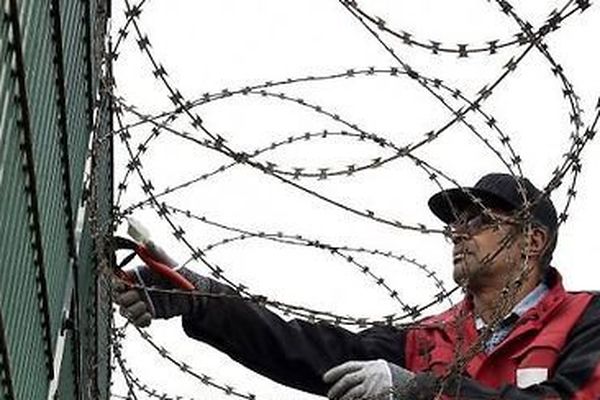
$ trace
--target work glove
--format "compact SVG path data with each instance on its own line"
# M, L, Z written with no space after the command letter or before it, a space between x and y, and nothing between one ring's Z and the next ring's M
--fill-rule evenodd
M159 289L168 290L175 289L174 285L166 279L146 266L141 266L127 272L128 276L143 288L133 287L131 283L117 277L113 277L112 285L116 303L120 306L120 313L136 326L143 327L150 325L151 320L155 318L164 319L192 313L199 309L202 305L204 298L200 296L185 292L180 289L175 292L169 292L151 289ZM181 267L178 272L194 285L199 292L210 292L211 280Z
M324 382L333 385L327 393L328 399L335 400L366 399L395 400L403 400L408 398L400 395L402 388L407 387L415 374L394 364L381 360L375 360L373 361L350 361L337 366L327 371L323 376Z

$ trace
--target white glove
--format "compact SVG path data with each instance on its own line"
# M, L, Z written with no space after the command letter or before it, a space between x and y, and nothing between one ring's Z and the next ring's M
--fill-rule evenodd
M413 378L414 374L407 370L382 360L376 360L372 361L350 361L337 366L326 372L323 376L324 382L333 385L327 395L329 399L334 400L366 399L368 398L386 400L390 400L394 399L392 388L399 389L404 386Z

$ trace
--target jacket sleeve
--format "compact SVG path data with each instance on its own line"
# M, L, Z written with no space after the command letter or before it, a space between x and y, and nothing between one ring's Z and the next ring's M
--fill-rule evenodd
M362 360L383 359L400 366L404 365L404 354L405 332L389 326L378 326L355 333L330 324L320 323L311 323L300 320L286 321L264 307L236 296L231 288L211 280L211 293L227 295L223 297L204 297L201 305L192 313L183 317L183 327L187 335L211 345L247 367L282 384L324 396L329 388L322 380L322 375L332 367L349 360Z
M554 399L592 400L600 399L600 296L596 295L592 300L576 326L570 334L566 345L560 355L553 375L548 380L536 385L521 389L514 385L505 385L497 389L487 387L470 378L460 377L447 382L443 393L450 398L471 399L541 400ZM434 386L431 381L439 379L427 373L418 375L416 380L418 392L422 392L433 387L440 390L442 386L439 380ZM419 388L420 383L423 387Z

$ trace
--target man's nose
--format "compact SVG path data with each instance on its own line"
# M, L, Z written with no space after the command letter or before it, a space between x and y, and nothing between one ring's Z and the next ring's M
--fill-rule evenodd
M463 242L469 238L469 236L465 229L453 229L451 232L450 237L453 243L454 244L458 244Z

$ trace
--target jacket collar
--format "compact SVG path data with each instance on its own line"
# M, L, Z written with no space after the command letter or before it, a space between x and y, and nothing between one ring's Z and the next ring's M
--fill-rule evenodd
M548 285L549 289L547 293L538 304L523 315L522 318L531 317L536 317L542 322L555 310L557 306L561 304L566 297L567 293L564 288L562 281L562 277L558 271L554 268L550 267L544 278L545 283Z
M529 309L520 319L527 318L531 318L543 320L566 298L566 292L562 283L562 277L558 271L553 267L550 266L543 279L548 287L548 290L541 300L534 306ZM466 319L474 322L472 298L468 293L462 301L440 315L429 318L427 322L450 322L458 318L462 318L470 316Z

